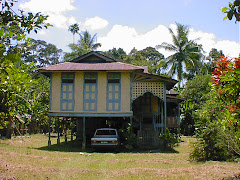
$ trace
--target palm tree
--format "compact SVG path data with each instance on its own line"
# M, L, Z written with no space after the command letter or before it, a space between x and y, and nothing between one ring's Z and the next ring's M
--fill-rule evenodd
M68 31L70 31L73 35L73 45L74 43L74 36L77 32L78 34L79 29L79 25L76 23L71 25L70 25L68 29Z
M191 68L192 66L197 74L198 74L199 68L199 59L201 56L201 51L199 46L192 40L188 40L189 28L186 26L177 23L177 34L175 35L172 29L168 28L173 40L173 44L171 44L164 42L160 45L157 45L156 48L163 48L174 53L165 59L163 67L168 68L170 67L168 74L171 76L176 75L179 82L178 87L180 90L180 86L182 79L183 81L183 76L184 72L188 72L186 71L193 68Z
M65 53L64 57L64 61L70 61L78 57L91 51L95 50L99 47L101 47L101 44L99 43L95 43L96 41L96 36L98 35L91 36L91 34L87 31L83 31L85 32L79 33L80 37L80 39L77 44L70 44L68 45L72 52L68 53Z
M87 30L79 34L80 35L79 46L80 46L87 52L95 50L99 47L101 47L101 44L99 43L95 43L97 38L97 36L96 38L97 34L94 34L92 37L91 35Z

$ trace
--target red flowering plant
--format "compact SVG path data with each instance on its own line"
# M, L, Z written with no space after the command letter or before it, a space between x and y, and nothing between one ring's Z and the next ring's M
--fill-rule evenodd
M216 63L216 67L213 73L212 74L212 78L213 82L212 85L219 95L220 99L224 102L225 102L226 106L221 112L225 112L225 117L227 121L235 124L235 126L239 126L240 100L240 59L238 58L231 59L227 57L221 57Z
M224 133L224 141L230 151L235 155L240 156L240 58L231 59L227 57L221 57L216 63L216 67L213 73L212 72L213 87L218 94L221 101L225 104L225 108L223 108L219 115L218 121L223 125Z

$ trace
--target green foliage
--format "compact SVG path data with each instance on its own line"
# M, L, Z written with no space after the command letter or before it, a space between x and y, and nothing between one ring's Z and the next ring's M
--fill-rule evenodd
M74 43L74 38L75 34L79 32L79 26L76 22L75 24L70 25L68 29L68 31L70 31L73 35L73 45Z
M4 62L6 60L13 62L19 61L21 56L18 54L21 50L18 45L13 45L16 44L16 40L19 44L22 41L26 40L26 34L31 32L32 31L36 32L44 27L45 28L46 28L52 25L43 22L47 19L47 16L44 16L39 13L33 15L30 11L27 15L22 11L20 11L20 15L18 15L13 11L12 10L13 4L14 6L15 1L11 0L4 0L6 1L1 1L0 22L0 62Z
M41 132L46 133L48 130L48 119L49 121L48 113L49 109L50 93L49 95L50 89L50 79L42 74L37 74L34 76L34 80L38 82L30 87L30 93L26 95L26 99L28 100L30 107L28 112L29 116L28 122L25 124L29 126L28 127L30 133L36 133Z
M222 57L224 57L223 51L222 50L218 51L217 49L213 48L212 48L207 57L206 60L208 60L208 62L203 64L203 72L205 72L205 74L210 74L214 71L216 62L218 62L216 61Z
M25 99L25 95L29 93L29 89L32 84L37 82L32 79L30 72L34 70L36 68L32 65L34 64L26 65L22 64L20 67L16 67L13 63L10 63L6 66L2 66L0 70L0 75L1 73L0 79L0 83L1 111L1 119L3 120L8 118L13 119L11 118L15 119L17 115L18 115L22 116L26 118L27 113L30 106L26 98Z
M26 97L30 92L30 88L36 81L32 77L32 72L36 70L33 63L26 65L21 62L21 55L23 51L21 44L30 42L26 37L26 34L30 33L33 30L36 34L39 29L46 28L51 25L44 22L47 18L47 16L44 16L39 13L33 15L31 12L27 13L20 11L20 15L16 14L12 9L15 1L11 0L6 0L1 2L0 21L0 89L0 123L3 127L8 125L7 137L11 137L11 125L15 120L15 122L20 121L27 120L29 111L31 109L31 105Z
M205 102L209 99L208 94L211 90L211 76L209 75L199 75L194 78L186 83L186 87L184 89L181 93L181 97L186 99L187 100L182 103L182 110L181 129L181 133L185 135L193 135L198 118L197 119L195 115Z
M132 127L129 123L128 126L128 127L126 131L124 131L123 135L124 143L123 141L124 147L125 148L129 151L136 150L138 147L139 149L139 144L137 136L133 133Z
M169 27L169 31L172 36L173 42L173 44L168 44L170 43L165 42L160 45L156 46L158 48L162 48L169 51L173 52L174 54L166 58L163 62L165 62L161 66L165 68L165 69L169 68L168 74L171 76L176 75L179 81L179 87L178 87L180 90L180 85L183 78L184 71L188 71L192 69L193 67L193 72L190 73L195 74L199 74L199 63L201 56L201 47L198 45L193 41L188 39L189 32L189 28L186 26L179 24L177 24L177 34L174 34L173 30ZM186 69L183 69L185 65Z
M99 43L94 43L96 42L96 38L97 34L94 34L93 36L87 31L83 31L85 32L79 33L80 39L77 44L69 44L69 46L72 51L73 52L67 53L65 53L64 60L65 61L70 61L78 57L91 51L95 50L99 47L101 47L101 44Z
M178 145L178 144L180 141L180 137L177 135L173 133L172 133L167 129L166 128L166 132L165 134L161 134L159 137L160 141L160 149L164 150L168 150L171 149L177 145Z
M224 108L225 104L219 98L218 94L214 91L210 91L206 96L207 100L201 104L203 105L193 113L193 116L195 120L195 126L199 129L207 127L209 124L215 121L222 116L221 114L221 110Z
M240 119L239 114L240 110L239 106L240 106L239 96L240 88L240 62L239 58L231 59L223 57L217 61L215 70L212 74L212 85L213 89L208 95L208 99L195 114L198 123L196 125L199 129L198 135L199 139L198 143L195 146L194 150L192 154L192 158L196 160L222 160L233 159L240 156L240 123Z
M115 49L117 48L112 48L114 49L111 49L104 53L106 55L118 61L125 61L127 55L125 51L121 48Z
M200 161L213 160L226 160L230 158L230 153L228 148L224 142L223 140L225 135L224 130L221 125L217 122L214 122L209 124L206 128L199 130L198 135L199 133L198 141L194 145L194 149L190 156L192 160Z
M235 16L236 22L239 21L240 21L240 0L234 0L234 2L233 3L229 2L228 7L226 7L222 8L222 12L226 14L226 17L225 15L224 20L227 19L232 20L233 16L234 18Z
M42 40L36 40L32 39L29 43L26 43L22 45L24 47L24 51L22 57L22 61L25 63L29 63L33 62L37 64L37 67L42 67L47 65L51 65L59 63L59 59L62 57L63 53L64 52L60 49L56 49L58 48L54 45L46 42Z
M161 68L159 68L161 63L161 60L165 57L154 48L152 47L148 47L146 48L138 51L136 48L133 48L129 54L125 54L127 53L121 48L116 49L116 48L111 49L108 51L103 53L106 55L118 61L119 61L132 64L138 66L147 66L148 68L148 72L153 74L157 74L160 75L161 73Z

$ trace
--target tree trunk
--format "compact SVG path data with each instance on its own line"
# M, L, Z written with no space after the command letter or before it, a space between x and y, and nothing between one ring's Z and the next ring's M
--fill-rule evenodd
M8 122L9 122L7 126L6 138L11 139L12 131L12 122L11 117L8 117Z

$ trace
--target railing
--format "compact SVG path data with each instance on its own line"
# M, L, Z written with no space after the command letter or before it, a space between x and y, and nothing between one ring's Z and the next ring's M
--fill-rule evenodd
M142 147L146 147L144 148L151 147L155 147L159 145L159 133L158 133L154 131L138 131L137 134L138 140L139 138L139 142L141 146Z
M179 125L178 117L167 117L167 127L170 128L180 128L180 123Z
M153 147L155 147L159 145L159 135L163 133L164 133L164 123L163 116L159 113L154 113L153 116L153 128L155 128L151 131L152 130L142 130L142 128L139 129L141 130L137 132L137 138L138 136L140 146L144 148ZM178 128L180 127L179 122L177 117L167 117L167 128Z

